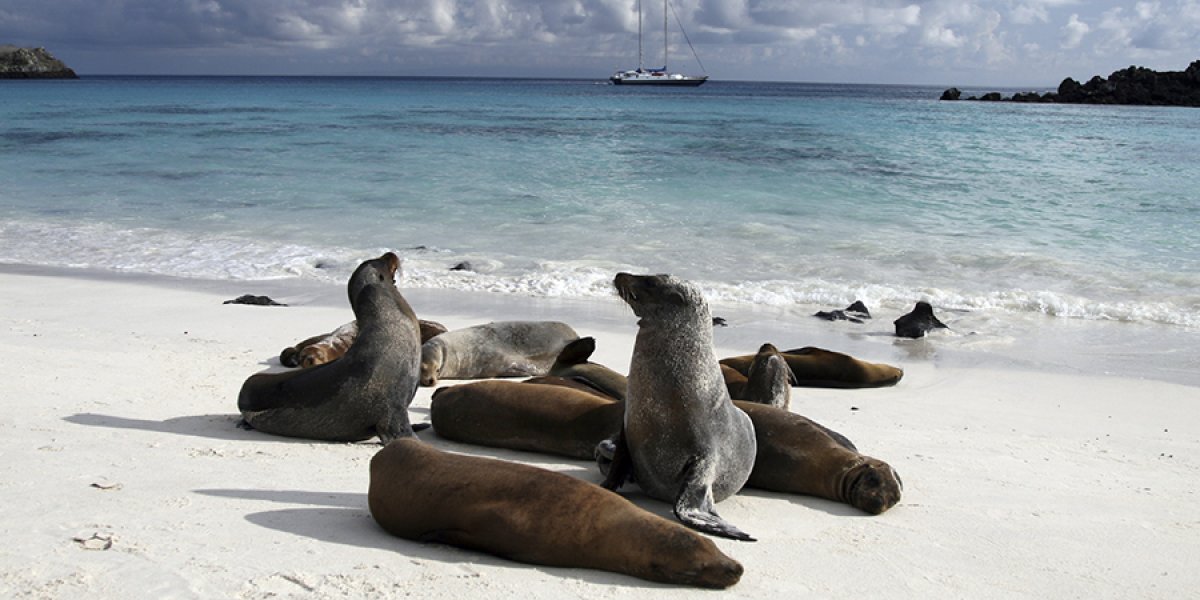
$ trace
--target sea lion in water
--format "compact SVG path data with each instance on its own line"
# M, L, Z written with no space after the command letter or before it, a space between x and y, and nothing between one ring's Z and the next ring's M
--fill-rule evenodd
M560 567L580 567L607 570L659 582L711 588L726 588L738 582L744 567L721 552L712 541L680 525L647 512L618 495L587 482L563 474L516 463L439 451L411 437L394 441L377 453L371 462L368 503L371 514L383 529L398 537L425 542L439 542L482 551L521 562Z
M604 486L616 490L631 476L649 496L674 503L674 514L686 525L708 533L751 542L752 537L720 518L712 505L736 493L744 485L754 465L755 451L754 429L747 415L732 404L713 351L711 318L708 305L699 290L687 282L668 275L637 276L621 272L614 278L614 287L640 320L629 373L622 432L616 439L597 448L602 468L611 460Z
M901 497L902 483L892 467L883 461L863 455L843 436L802 416L770 406L744 401L734 401L735 405L749 415L755 430L758 452L754 468L747 485L766 490L815 496L846 503L872 514L880 514L896 504Z
M548 374L582 382L607 396L624 401L628 378L606 366L588 361L595 349L595 340L591 337L583 337L571 342L564 347L549 370Z
M898 318L894 322L896 337L920 338L930 331L940 328L948 328L934 314L932 306L928 302L918 301L911 312Z
M562 349L570 342L579 338L573 329L565 323L550 321L505 321L485 324L449 331L437 336L421 345L421 386L433 386L441 379L472 379L496 377L513 377L545 375Z
M802 387L841 388L859 388L882 387L896 384L903 376L903 370L886 364L866 362L845 354L814 347L805 347L782 351L782 355L795 376L796 385ZM728 366L743 374L747 374L756 355L744 355L721 359L721 364Z
M264 432L287 436L334 441L361 441L377 435L383 443L412 432L407 411L417 387L420 345L417 320L412 310L396 288L394 280L401 261L390 252L361 264L350 278L347 289L360 331L356 341L341 359L303 370L251 375L244 383L238 396L238 407L248 425Z
M489 380L439 388L433 394L430 407L431 422L438 435L456 441L487 446L548 453L582 459L592 459L597 442L617 435L625 407L577 382L561 378L546 378L532 382Z
M357 321L350 321L331 332L311 337L281 351L279 358L281 365L288 367L311 367L338 359L348 351L358 333ZM420 319L418 321L422 343L446 331L446 327L435 321Z

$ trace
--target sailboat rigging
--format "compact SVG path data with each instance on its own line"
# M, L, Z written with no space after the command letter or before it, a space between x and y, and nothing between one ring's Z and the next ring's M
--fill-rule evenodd
M628 85L660 85L693 87L701 85L708 79L707 75L695 76L669 72L667 67L669 43L668 32L668 0L664 0L663 19L664 47L663 68L644 68L643 53L642 0L637 0L638 14L638 69L619 71L611 76L610 80L613 84ZM699 58L688 38L688 43L699 64ZM681 30L687 40L687 33L679 22Z

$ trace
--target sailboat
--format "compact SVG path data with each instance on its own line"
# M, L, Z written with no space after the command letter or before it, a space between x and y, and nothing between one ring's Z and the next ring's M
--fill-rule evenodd
M668 48L668 0L664 0L664 7L663 11L664 19L664 51L663 68L643 68L643 56L642 1L637 0L638 14L638 69L618 71L609 78L613 84L626 85L660 85L693 87L701 85L708 79L707 75L695 76L669 72L667 68ZM687 38L686 31L683 31L685 38ZM692 44L688 39L689 48ZM696 54L698 64L700 59ZM695 56L694 46L692 50Z

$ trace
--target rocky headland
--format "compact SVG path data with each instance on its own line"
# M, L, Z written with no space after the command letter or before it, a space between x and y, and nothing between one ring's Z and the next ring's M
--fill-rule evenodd
M1071 78L1065 78L1054 93L1021 92L1007 98L995 91L979 97L971 96L965 100L1047 103L1178 106L1200 107L1200 59L1191 63L1186 70L1158 72L1147 68L1133 66L1113 72L1107 79L1097 76L1082 84ZM952 101L961 99L961 91L956 88L951 88L944 91L940 99Z
M43 48L25 48L9 45L0 45L0 79L58 78L71 79L77 79L78 75L74 71Z

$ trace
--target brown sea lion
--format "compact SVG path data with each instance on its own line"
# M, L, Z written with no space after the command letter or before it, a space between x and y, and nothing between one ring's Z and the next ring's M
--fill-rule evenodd
M614 571L657 582L712 588L726 588L738 582L744 567L724 554L710 540L678 524L649 513L616 494L587 482L559 473L525 465L440 451L412 438L396 440L377 453L371 462L368 498L369 511L382 528L393 535L412 540L444 543L482 551L521 562L559 567L578 567Z
M563 348L579 337L568 324L552 321L501 321L453 330L439 335L422 344L421 359L421 386L435 386L440 379L474 379L496 377L513 377L545 375Z
M795 348L781 352L795 377L797 387L845 388L868 388L895 385L903 376L903 370L886 364L866 362L845 354L814 347ZM743 374L747 374L756 355L744 355L721 359L721 364L728 366Z
M547 374L576 380L582 382L607 396L623 401L627 385L627 377L606 366L588 361L595 349L595 340L591 337L583 337L568 344L562 350L549 370Z
M546 453L573 458L591 458L592 449L620 428L624 408L616 400L597 396L593 391L573 381L554 377L545 377L525 382L489 381L438 389L431 410L435 430L448 439L487 446ZM750 401L734 400L734 404L748 415L756 431L756 459L747 486L778 492L811 495L849 504L872 514L880 514L898 502L902 488L899 476L883 461L859 454L855 445L841 434L798 414ZM563 386L563 392L536 392L520 386Z
M334 441L361 441L377 435L383 443L412 432L407 410L416 391L419 372L420 345L417 320L412 310L396 288L394 281L400 262L397 256L389 252L378 258L366 261L357 268L346 286L360 331L356 341L341 359L307 369L251 375L244 383L238 396L238 407L248 425L264 432L287 436Z
M697 287L670 275L634 275L619 272L613 286L640 319L629 372L622 432L615 440L598 448L598 463L608 470L604 486L615 490L632 477L647 495L673 503L676 516L687 526L712 534L747 541L754 539L720 517L712 505L736 493L744 485L754 465L755 447L753 427L745 413L733 406L713 350L711 317L708 304Z
M546 453L582 459L592 459L597 442L614 436L619 431L624 410L622 405L589 389L585 391L572 387L582 384L559 378L548 378L536 383L490 380L439 388L432 395L430 415L433 428L440 436L456 441L487 446Z
M846 438L800 415L770 406L746 401L734 401L735 405L749 415L755 429L758 451L754 468L747 485L766 490L815 496L849 504L871 514L880 514L896 504L901 496L902 484L898 475L887 463L859 453Z

